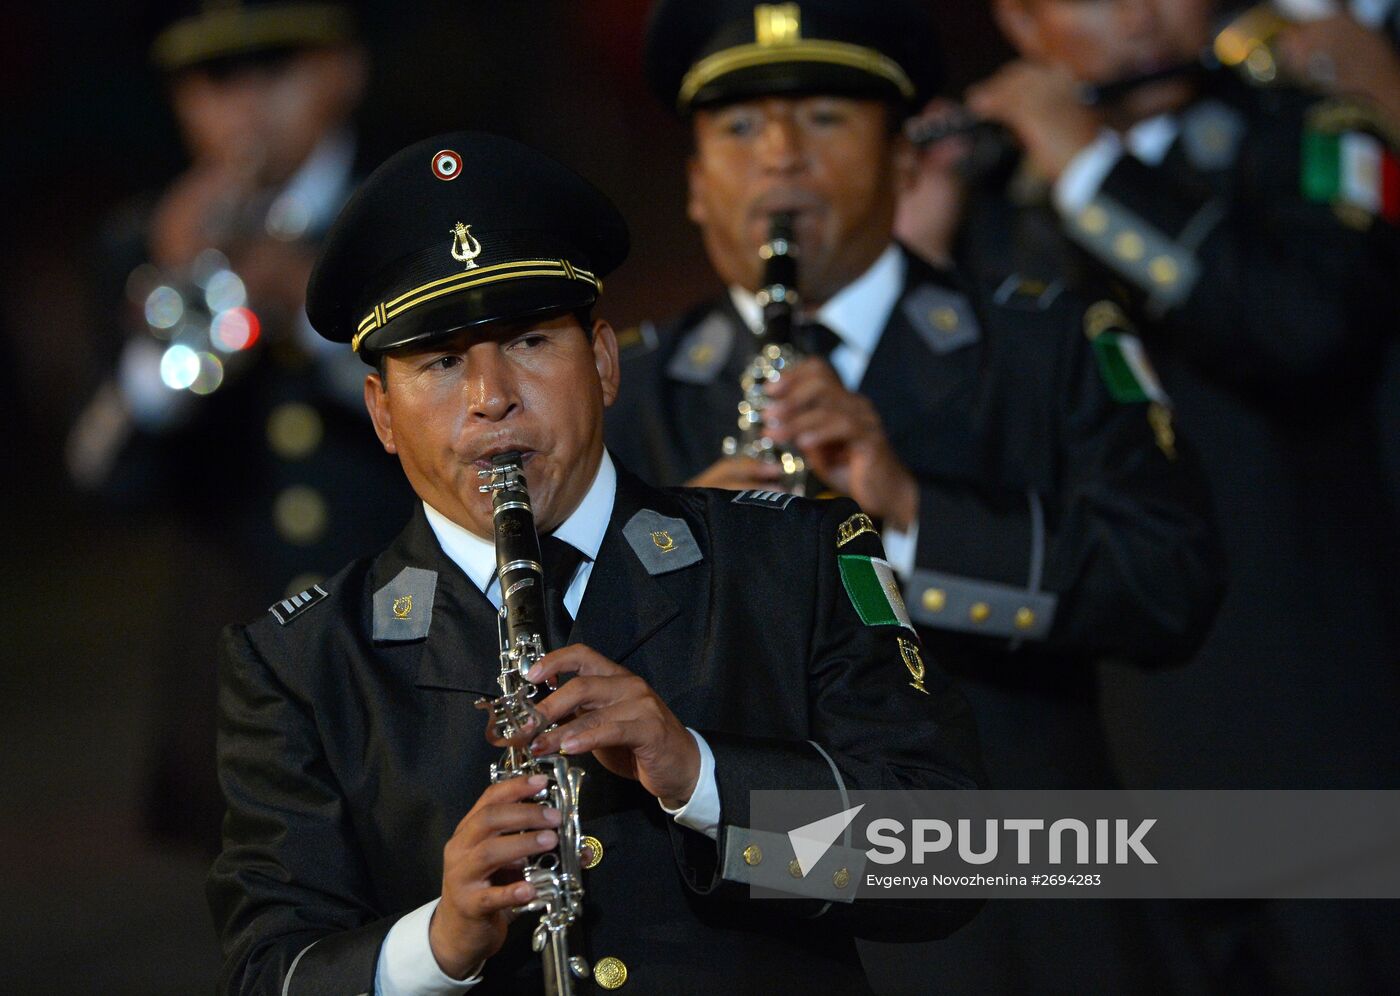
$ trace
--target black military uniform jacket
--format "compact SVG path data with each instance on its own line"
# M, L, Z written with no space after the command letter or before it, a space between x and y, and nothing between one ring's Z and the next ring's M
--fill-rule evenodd
M1093 661L1110 656L1157 665L1190 656L1218 601L1219 578L1204 489L1189 449L1171 433L1168 413L1149 404L1114 402L1096 364L1081 300L1057 286L1016 278L976 288L907 254L907 281L858 389L873 401L895 451L919 480L921 495L916 570L905 594L912 615L935 658L957 673L977 715L989 775L999 787L1100 787L1110 783L1094 697ZM665 484L683 481L713 463L736 422L740 375L750 358L747 329L726 298L659 329L642 328L643 342L625 353L620 401L609 413L609 445L631 466Z
M1204 96L1176 116L1180 133L1160 165L1149 165L1128 154L1119 159L1087 206L1065 221L1064 233L1132 292L1142 314L1170 333L1170 349L1211 378L1260 402L1289 407L1300 390L1350 395L1360 373L1374 368L1379 349L1400 315L1395 279L1400 256L1395 227L1353 202L1337 175L1340 151L1328 151L1329 142L1379 131L1376 121L1348 99L1324 99L1292 89L1250 87L1229 72L1208 76Z
M1128 677L1116 693L1132 712L1135 755L1128 762L1135 781L1166 787L1375 787L1400 785L1400 588L1394 483L1386 480L1384 437L1396 438L1396 426L1377 419L1377 409L1395 411L1395 381L1382 385L1383 351L1394 339L1400 295L1397 228L1320 183L1321 152L1352 135L1376 132L1372 119L1352 103L1284 88L1251 88L1227 72L1208 77L1202 97L1177 115L1180 134L1158 166L1124 155L1086 208L1062 223L1062 236L1082 248L1092 275L1122 284L1185 434L1198 446L1213 494L1231 581L1218 618L1192 667L1141 685ZM986 247L1006 240L1006 229L994 229L977 240Z
M713 750L722 812L719 843L677 824L638 785L591 766L582 789L583 831L603 841L604 859L584 877L586 956L621 958L636 992L865 992L852 932L946 934L977 907L923 903L900 912L813 900L749 901L743 862L751 789L860 789L973 787L980 773L968 707L930 662L918 690L898 643L913 636L902 625L863 625L837 571L838 536L842 555L880 556L877 536L840 534L840 525L858 512L851 503L747 499L725 491L654 491L620 468L616 504L570 638L594 648L646 679L683 722L701 732ZM227 631L221 701L220 767L229 809L223 850L208 889L228 957L222 988L239 993L359 993L371 990L381 941L397 918L440 894L443 844L488 783L488 767L499 755L483 738L484 719L472 703L499 673L496 615L487 599L441 550L421 510L396 542L375 560L353 563L303 605ZM528 950L529 914L518 921L506 948L487 962L478 992L541 992L537 957ZM430 615L393 634L385 591L406 568L435 572ZM664 528L680 556L669 561L649 535ZM776 867L786 878L788 858L778 854Z
M1166 412L1148 404L1114 402L1095 363L1081 300L1057 287L1013 277L985 289L973 289L908 253L906 283L859 387L882 417L890 442L921 485L916 569L905 594L912 614L934 656L958 673L981 727L988 772L1001 787L1092 787L1109 783L1093 693L1092 661L1112 656L1154 665L1189 657L1217 605L1219 579L1204 490L1188 448L1172 434ZM735 422L739 376L749 357L746 328L726 299L659 329L642 329L651 338L624 356L621 397L609 416L610 445L627 461L665 483L685 479L712 463ZM702 369L693 357L708 348L722 355Z

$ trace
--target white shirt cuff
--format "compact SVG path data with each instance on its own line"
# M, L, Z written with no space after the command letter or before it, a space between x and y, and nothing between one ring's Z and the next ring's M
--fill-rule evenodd
M881 534L886 557L900 579L907 582L915 569L919 529L918 519L914 519L906 532L887 526Z
M482 980L479 974L465 980L452 979L441 970L432 952L429 937L429 925L440 900L435 899L403 917L390 929L381 947L376 970L375 985L376 996L445 996L465 992Z
M1103 130L1096 140L1076 154L1063 171L1053 186L1053 200L1058 211L1065 216L1077 215L1092 201L1110 172L1123 155L1123 147L1120 138L1113 131Z
M700 754L700 767L696 784L688 801L677 810L667 807L658 799L661 808L679 824L704 834L712 840L717 840L721 811L715 772L715 760L711 749L702 736L692 729L687 728L694 739Z

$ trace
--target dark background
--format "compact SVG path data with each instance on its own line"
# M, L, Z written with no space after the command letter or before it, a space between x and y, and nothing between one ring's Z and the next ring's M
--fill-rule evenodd
M139 797L151 750L156 697L149 660L161 607L172 595L169 577L185 550L174 524L119 516L77 496L65 478L61 452L68 428L101 375L115 324L88 301L88 276L96 267L104 220L126 199L161 188L185 162L159 77L145 55L162 16L152 0L129 2L11 5L0 41L0 240L0 363L9 469L4 476L3 609L4 684L0 691L0 992L183 993L211 991L219 957L201 892L206 860L198 853L154 846L139 831ZM633 226L633 257L610 282L601 310L618 328L673 312L717 286L684 211L685 129L644 90L639 46L648 0L517 0L398 3L375 0L360 12L374 68L369 99L360 116L360 137L372 162L421 137L463 127L506 133L555 154L611 193ZM980 2L932 1L941 23L952 90L992 69L1004 52Z

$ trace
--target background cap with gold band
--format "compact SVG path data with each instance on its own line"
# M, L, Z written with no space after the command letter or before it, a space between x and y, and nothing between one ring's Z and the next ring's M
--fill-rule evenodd
M684 114L698 108L764 95L817 93L884 99L909 109L921 107L941 83L936 39L930 15L913 0L807 0L779 3L755 3L750 0L660 0L650 15L645 46L645 69L650 85L660 98Z
M307 312L313 327L327 340L349 343L368 363L387 350L426 343L476 325L592 306L601 291L602 279L626 258L630 242L625 221L608 198L581 177L542 153L507 138L482 133L456 132L421 141L393 155L368 177L342 211L327 236L308 283Z
M338 45L351 41L356 33L355 18L348 4L313 0L177 0L170 11L167 26L155 37L150 54L157 66L170 72L223 61L230 62L310 48Z

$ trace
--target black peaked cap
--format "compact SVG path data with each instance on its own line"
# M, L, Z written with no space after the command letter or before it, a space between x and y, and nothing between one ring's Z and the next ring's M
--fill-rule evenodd
M350 4L325 0L177 0L169 5L171 20L152 43L151 58L160 68L172 72L221 62L232 63L272 54L351 42L357 33L354 14Z
M592 306L601 291L602 279L622 262L630 248L626 223L614 205L594 186L546 155L513 140L484 133L456 132L418 142L393 155L366 179L340 213L325 240L308 286L307 312L314 329L328 340L350 343L368 363L387 350L428 342L476 325Z
M695 109L759 96L820 93L885 99L912 110L923 105L942 83L936 36L930 14L913 0L814 0L765 4L744 0L659 0L649 18L645 46L645 71L652 89L663 102L686 114Z

